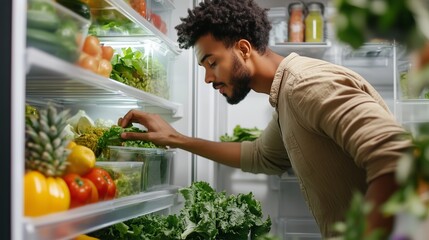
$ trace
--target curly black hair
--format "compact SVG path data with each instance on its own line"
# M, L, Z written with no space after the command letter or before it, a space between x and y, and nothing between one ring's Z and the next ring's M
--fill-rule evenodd
M192 10L188 8L188 17L179 19L183 22L175 27L178 32L178 39L179 47L187 49L195 45L196 41L202 36L211 33L216 40L222 41L227 48L232 47L234 43L241 39L245 39L249 41L256 50L260 53L264 53L268 44L269 38L269 33L271 26L267 16L267 10L260 7L252 0L205 0Z

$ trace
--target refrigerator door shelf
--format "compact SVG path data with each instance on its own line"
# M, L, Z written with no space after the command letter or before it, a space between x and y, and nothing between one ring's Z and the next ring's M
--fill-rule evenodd
M37 49L31 48L27 48L27 65L28 69L27 80L27 95L30 101L39 102L45 102L49 101L63 105L88 104L95 105L114 105L126 107L143 108L144 110L159 113L165 113L167 109L171 117L181 118L183 114L182 105L151 94L108 78L103 77L80 67L62 60Z
M159 211L171 207L176 204L178 193L178 187L171 186L171 188L152 192L148 192L112 200L91 204L62 212L34 218L24 218L23 227L24 232L23 235L25 240L53 240L70 239L81 234L91 232L110 225L143 215Z

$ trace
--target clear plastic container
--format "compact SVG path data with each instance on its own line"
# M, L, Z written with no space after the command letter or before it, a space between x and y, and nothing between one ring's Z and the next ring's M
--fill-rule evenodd
M276 8L271 8L268 12L268 18L271 23L272 27L271 31L270 32L270 45L274 45L277 43L283 43L287 41L288 35L287 25L287 21L286 14L287 16L287 11L285 7L274 7Z
M144 166L144 162L96 162L96 166L104 169L109 172L116 185L116 197L114 198L119 198L127 196L135 195L140 193L142 189L142 179Z
M81 52L83 44L83 40L87 35L90 24L90 21L54 1L44 0L29 0L27 10L27 31L26 38L28 47L34 47L64 60L74 63L78 58Z
M314 219L308 218L280 218L278 224L280 234L283 240L321 240L322 238L318 227Z
M91 8L92 19L92 23L89 29L90 34L102 37L111 36L120 36L139 35L143 35L149 33L145 29L130 20L126 17L114 7L108 6L109 7L97 8Z
M170 181L171 163L174 158L175 150L171 150L155 148L141 148L131 147L109 146L110 152L110 161L135 161L144 163L143 167L142 180L142 191L149 191L159 189L161 189L170 185Z

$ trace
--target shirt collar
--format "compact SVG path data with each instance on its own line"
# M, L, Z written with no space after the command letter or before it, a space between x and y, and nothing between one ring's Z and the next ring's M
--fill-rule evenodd
M286 57L282 60L277 69L271 86L269 98L269 101L272 107L277 108L279 92L280 91L280 87L284 78L285 74L287 74L286 70L288 66L288 64L291 60L299 55L295 53L291 53Z

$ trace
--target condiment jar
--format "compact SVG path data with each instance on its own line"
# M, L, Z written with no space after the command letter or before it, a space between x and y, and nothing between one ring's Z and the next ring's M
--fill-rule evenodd
M288 37L288 41L291 42L304 42L304 6L302 3L296 2L298 3L291 3L288 8L289 12Z
M305 42L323 42L324 40L324 27L323 8L323 4L318 2L312 2L307 5L308 9L308 13L305 19Z

